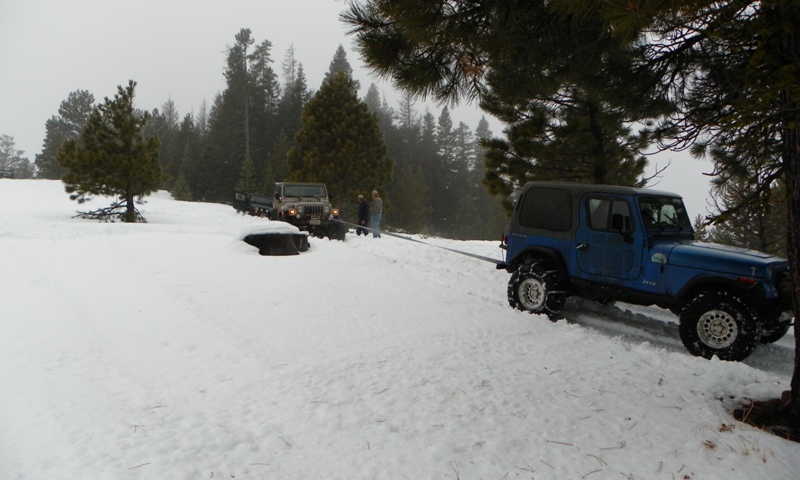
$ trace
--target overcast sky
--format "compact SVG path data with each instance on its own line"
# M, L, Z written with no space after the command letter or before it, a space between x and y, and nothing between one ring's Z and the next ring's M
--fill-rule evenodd
M249 27L257 44L268 39L272 44L273 69L280 75L282 62L287 49L294 45L296 59L303 64L310 89L317 90L338 46L344 47L356 78L361 82L361 98L370 84L375 82L394 108L399 96L365 69L338 15L347 5L343 0L0 0L0 133L13 137L17 148L32 162L41 151L47 119L58 113L59 104L74 90L89 90L98 102L115 94L119 85L126 85L130 79L137 81L137 107L150 111L172 98L182 116L196 111L204 100L210 110L215 95L225 89L223 74L227 47L234 44L236 32ZM651 159L651 168L665 165L671 158L672 166L657 188L674 190L688 198L691 214L704 213L707 182L700 174L711 168L686 156L667 153ZM474 131L482 114L475 105L465 105L450 111L455 123L463 121ZM501 134L502 126L488 117L494 134ZM428 105L437 118L441 107ZM417 112L423 113L426 105L418 103Z
M363 85L358 95L363 96L370 83L376 83L394 107L396 98L387 84L370 75L353 49L351 37L346 35L346 26L337 19L346 4L343 0L135 0L0 0L0 133L14 137L16 145L31 161L41 150L45 124L71 92L81 89L90 91L98 102L115 94L118 85L126 85L129 79L137 81L137 107L152 111L172 97L182 115L196 111L204 99L210 109L216 94L226 88L223 76L227 47L235 43L234 35L242 28L250 28L257 44L267 39L272 42L273 69L280 75L283 58L290 46L294 45L296 59L302 62L310 89L317 90L338 46L344 45L355 76ZM474 130L481 115L474 105L453 111L454 121L464 121Z

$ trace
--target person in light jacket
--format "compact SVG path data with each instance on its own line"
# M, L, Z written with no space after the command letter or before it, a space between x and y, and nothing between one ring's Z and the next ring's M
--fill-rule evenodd
M373 238L380 238L380 226L382 215L382 201L377 190L372 190L372 201L370 207L371 225L373 236Z

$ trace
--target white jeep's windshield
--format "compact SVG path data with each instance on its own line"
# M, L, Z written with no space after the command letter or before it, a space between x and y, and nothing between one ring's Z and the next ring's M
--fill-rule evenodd
M691 229L691 221L681 199L673 197L648 197L640 197L639 204L644 224L647 229L679 229L677 230Z
M325 187L321 185L286 185L284 188L283 195L287 197L326 197Z

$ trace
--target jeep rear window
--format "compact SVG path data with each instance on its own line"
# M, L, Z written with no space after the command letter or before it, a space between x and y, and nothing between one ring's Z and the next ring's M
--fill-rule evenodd
M558 231L565 231L570 229L572 216L571 195L568 191L559 189L558 188L530 188L522 200L521 210L519 214L519 224L526 227Z

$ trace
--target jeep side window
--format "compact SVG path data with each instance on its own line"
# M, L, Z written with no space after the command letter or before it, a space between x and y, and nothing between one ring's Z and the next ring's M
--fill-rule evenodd
M595 230L616 231L614 232L629 233L632 231L632 226L630 208L627 202L619 200L591 198L588 201L590 227Z
M530 188L521 199L521 208L518 219L520 225L532 228L538 228L555 231L566 231L571 228L572 210L571 193L565 190L553 188Z
M611 204L611 200L595 199L591 199L588 201L589 211L589 221L591 229L600 230L608 230L608 217Z

